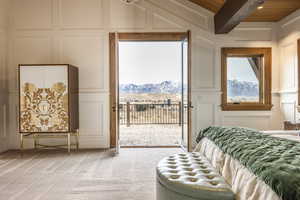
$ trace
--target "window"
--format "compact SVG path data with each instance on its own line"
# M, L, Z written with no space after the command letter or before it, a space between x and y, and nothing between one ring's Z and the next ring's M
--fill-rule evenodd
M299 113L300 111L300 39L298 39L297 44L297 49L298 65L298 105L297 108Z
M222 48L222 110L270 110L272 106L271 101L271 48Z

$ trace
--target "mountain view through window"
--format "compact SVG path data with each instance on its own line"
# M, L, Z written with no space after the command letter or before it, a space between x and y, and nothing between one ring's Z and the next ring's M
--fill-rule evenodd
M159 103L163 103L167 101L170 101L174 103L181 101L181 46L181 42L119 42L120 54L120 83L119 87L120 95L120 102Z
M261 74L260 65L261 61L261 57L228 57L227 60L227 102L231 103L250 102L259 102L259 92L260 94L259 87L259 78Z

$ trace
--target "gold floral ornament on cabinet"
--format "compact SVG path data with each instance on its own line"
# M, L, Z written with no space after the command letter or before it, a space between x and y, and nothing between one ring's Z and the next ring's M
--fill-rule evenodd
M65 132L69 131L68 102L68 91L66 86L64 83L60 82L53 84L51 88L37 88L34 84L26 82L22 85L21 98L21 108L20 128L22 132Z
M67 148L69 153L71 151L71 147L74 146L79 150L79 83L78 68L69 64L20 64L18 69L19 71L19 120L20 146L21 153L24 148L24 139L33 139L33 145L35 149L50 148ZM63 143L46 144L51 138L58 139L59 138L66 139L66 143L62 144ZM70 139L74 136L74 140Z

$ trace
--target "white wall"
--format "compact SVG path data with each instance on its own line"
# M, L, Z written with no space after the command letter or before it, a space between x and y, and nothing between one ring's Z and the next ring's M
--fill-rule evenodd
M300 122L300 116L297 111L298 99L298 67L297 44L297 40L300 39L300 9L278 23L278 41L280 56L280 83L281 103L281 107L282 113L284 120L295 122Z
M8 12L7 12L9 8L8 0L0 0L0 152L2 152L8 149L8 145L7 145L9 141L8 134L8 125L7 123L9 106L8 108L8 92L7 71L7 49L8 43L7 39L8 25Z
M193 4L186 0L141 0L133 5L127 5L118 0L11 0L12 7L11 15L9 51L10 105L10 149L18 148L19 138L17 131L17 65L21 63L69 63L79 67L80 79L80 117L81 147L88 148L107 148L109 144L109 112L108 73L109 69L108 54L108 33L115 31L147 32L152 31L192 31L192 99L194 106L192 123L194 136L202 128L212 125L240 125L260 129L279 129L282 123L279 106L279 69L277 44L273 29L275 25L271 23L243 23L230 34L225 36L214 36L213 31L213 17L212 13ZM269 112L220 112L220 50L222 46L273 47L273 111Z

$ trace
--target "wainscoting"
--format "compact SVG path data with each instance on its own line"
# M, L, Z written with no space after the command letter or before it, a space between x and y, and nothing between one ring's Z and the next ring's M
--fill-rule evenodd
M192 37L192 102L194 106L192 113L192 132L194 138L200 129L212 125L237 125L240 121L243 126L261 129L278 129L282 123L280 116L280 103L277 95L273 95L274 109L270 112L261 114L261 112L245 112L223 113L220 109L220 47L272 47L273 59L273 91L279 91L279 70L277 46L277 42L273 32L274 24L270 23L243 23L228 35L214 35L213 30L213 13L195 5L186 0L140 0L136 3L128 5L119 0L46 0L42 3L38 0L26 0L26 3L15 0L11 0L11 17L9 27L8 49L9 95L10 106L6 108L9 114L9 149L15 149L19 148L19 140L17 118L18 109L17 94L17 64L54 63L69 63L79 67L80 103L80 147L87 148L108 148L110 131L109 124L109 110L108 73L109 69L108 32L124 32L183 32L191 29ZM261 35L259 42L254 35ZM31 144L27 142L26 147L31 148Z

